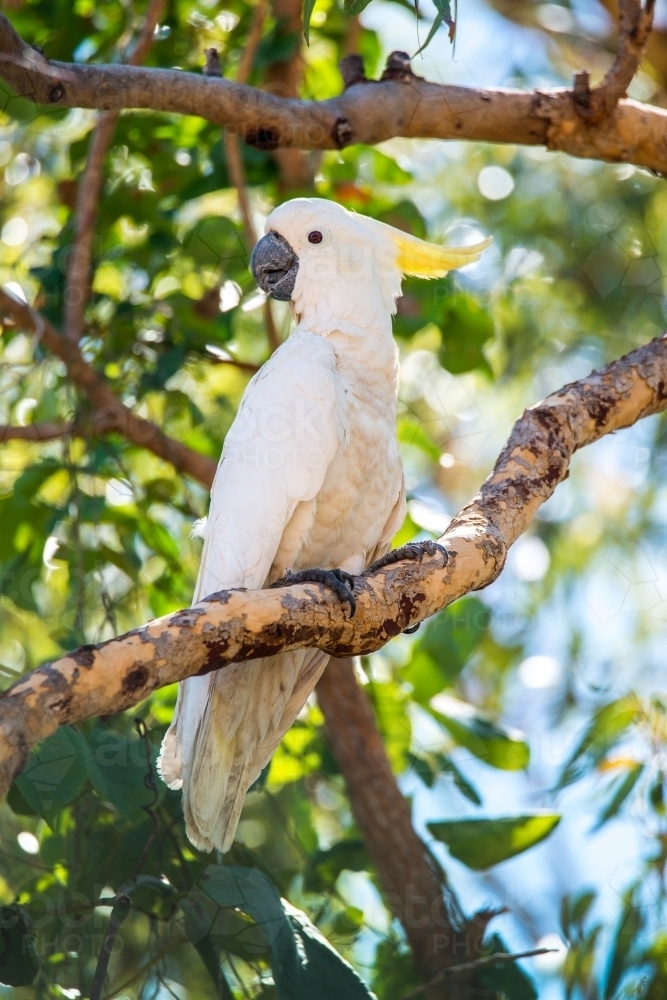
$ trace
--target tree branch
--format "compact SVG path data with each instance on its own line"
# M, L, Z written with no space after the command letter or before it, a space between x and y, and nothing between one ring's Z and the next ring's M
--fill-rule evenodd
M103 112L96 125L90 141L85 169L78 183L75 218L76 228L73 243L68 254L66 281L64 296L64 326L69 338L78 341L84 333L84 315L91 291L91 276L95 227L104 179L103 169L106 156L116 128L119 112ZM166 0L151 0L143 25L135 46L125 61L130 65L140 65L152 46L155 29L164 10Z
M574 105L579 115L590 123L597 123L605 116L610 114L617 105L620 99L626 96L627 90L639 67L647 45L652 26L655 4L655 0L647 0L644 7L641 0L619 0L619 22L617 54L614 63L601 82L595 89L590 89L588 71L575 74L574 89Z
M535 957L545 954L556 952L557 949L543 947L515 953L500 952L478 959L447 968L441 972L428 983L413 990L404 996L401 1000L410 1000L427 992L429 988L438 984L449 974L459 974L463 972L474 972L477 968L517 961L523 958Z
M134 414L114 393L102 376L85 360L77 343L71 339L63 336L42 316L25 303L0 288L0 313L28 332L35 334L48 350L64 362L71 380L86 396L94 408L93 418L95 431L100 434L117 432L133 443L152 452L172 464L181 472L189 475L208 486L212 484L216 466L212 460L164 434L155 424Z
M23 677L0 698L0 793L25 764L30 748L61 725L129 708L163 685L239 662L302 647L318 647L337 657L373 652L408 627L439 611L466 593L486 587L501 573L510 545L528 528L538 509L567 475L572 455L582 447L667 407L667 334L549 397L520 416L492 472L475 498L454 518L442 539L450 555L445 566L441 554L425 556L421 562L398 562L355 581L357 608L354 618L346 618L346 609L329 590L314 583L260 591L230 591L212 595L196 606L158 619L113 640L80 649ZM31 327L33 312L13 299L13 309L26 312L24 325ZM92 377L80 375L82 360L72 367L81 382ZM127 419L138 422L140 438L145 424L128 411ZM206 482L214 463L198 455L206 468ZM162 446L167 458L174 441ZM0 292L0 305L9 297ZM60 339L52 327L49 337ZM78 348L67 341L68 352ZM159 432L149 423L150 435Z
M576 111L572 90L524 91L501 89L487 90L432 84L407 71L386 70L381 81L355 84L337 98L319 102L285 98L234 82L177 70L94 64L88 65L51 62L20 39L5 16L0 14L0 75L19 95L52 107L82 107L107 109L142 108L200 116L238 132L249 144L266 149L291 147L305 150L339 148L355 143L374 144L396 136L483 141L547 146L579 157L628 162L667 174L667 110L623 99L599 125L592 126Z
M291 53L287 58L278 58L267 67L266 76L266 89L271 93L287 99L298 99L303 78L304 60L302 52L303 34L302 0L272 0L273 13L276 20L276 39L280 49L280 42L294 41ZM297 191L311 189L313 185L313 172L307 159L300 148L283 148L282 144L273 150L273 157L278 166L280 177L280 192L284 196Z
M257 241L257 236L248 195L245 171L237 134L229 129L224 129L222 139L229 176L237 192L239 207L244 226L246 244L250 254ZM252 24L237 74L237 82L245 84L250 73L258 45L260 41L266 13L265 3L260 2L255 9ZM271 300L267 297L263 308L265 325L271 354L276 350L280 343L273 315ZM206 49L206 62L203 72L208 77L221 77L220 62L216 48Z
M0 443L12 440L19 440L33 442L46 442L73 434L76 430L75 424L71 422L46 422L22 426L0 425Z

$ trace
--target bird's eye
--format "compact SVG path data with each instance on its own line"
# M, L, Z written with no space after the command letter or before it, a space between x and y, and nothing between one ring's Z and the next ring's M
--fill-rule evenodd
M316 231L311 231L308 235L308 239L309 243L314 244L320 244L323 240L323 236L320 231L314 230Z

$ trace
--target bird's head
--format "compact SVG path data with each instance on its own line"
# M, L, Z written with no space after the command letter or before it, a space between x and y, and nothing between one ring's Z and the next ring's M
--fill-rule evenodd
M274 210L266 221L265 234L257 243L251 256L251 270L260 288L271 297L297 305L305 299L328 298L331 288L345 289L345 295L372 297L373 291L379 291L392 312L394 299L399 295L402 275L413 275L425 278L443 277L449 270L477 261L481 253L491 242L491 238L472 246L457 248L431 244L371 218L350 212L334 202L323 199L297 198L284 203Z

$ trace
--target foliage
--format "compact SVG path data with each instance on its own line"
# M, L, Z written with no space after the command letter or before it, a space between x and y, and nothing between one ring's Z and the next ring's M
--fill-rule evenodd
M467 867L452 909L486 930L488 894L508 909L475 944L477 958L558 930L568 949L555 975L568 998L663 997L667 983L664 876L667 855L664 746L667 708L654 693L656 652L663 624L666 423L646 423L623 455L600 451L582 457L498 585L458 603L363 663L364 679L397 776L433 836L428 847L447 870L452 855ZM0 811L0 981L16 987L15 999L88 996L111 913L122 917L104 996L266 998L370 995L397 1000L420 984L399 925L385 905L314 705L307 706L246 801L235 847L224 859L201 855L185 839L178 793L151 784L157 747L173 712L175 689L160 690L136 710L149 727L149 754L128 713L61 730L36 749ZM522 406L658 333L663 328L667 198L658 180L631 168L572 162L540 151L393 141L375 150L355 146L308 160L316 193L432 240L470 241L481 229L496 241L482 263L438 282L405 281L394 326L402 363L399 432L409 492L409 515L396 543L434 535L476 490ZM218 128L199 118L128 112L121 115L107 160L94 247L93 295L86 314L85 356L129 406L196 451L216 458L250 375L220 356L258 366L269 354L262 303L247 268L248 241ZM201 543L189 536L193 520L206 512L205 489L121 437L84 435L39 444L5 440L0 450L0 674L4 684L59 652L107 637L190 603ZM0 122L0 277L62 327L65 277L73 235L75 198L95 119L93 112L44 109L4 94ZM11 4L10 16L22 35L57 60L113 61L145 8L114 1L36 2ZM9 323L0 338L1 422L14 425L89 418L88 401L73 390L62 364ZM242 0L169 2L147 63L198 72L207 46L219 49L224 76L235 77L255 10ZM341 91L337 61L351 41L377 75L381 43L375 32L351 19L366 3L306 3L303 95L323 99ZM557 850L577 809L576 850L594 830L643 830L645 847L615 898L566 881L574 868ZM290 191L279 161L268 152L242 146L251 207L258 221ZM299 49L300 38L268 15L249 81L259 85ZM518 965L496 963L479 972L479 985L492 996L532 1000L536 988ZM503 883L506 859L525 887L548 862L553 850L558 876L529 920L519 894ZM548 654L561 663L561 681L542 688L534 654ZM425 39L433 51L452 12L444 1ZM500 169L508 194L487 198L482 177ZM546 731L568 750L545 764ZM290 329L287 309L273 309L281 338ZM566 55L562 41L545 74L557 74ZM528 787L531 802L504 800ZM545 839L563 814L556 839Z

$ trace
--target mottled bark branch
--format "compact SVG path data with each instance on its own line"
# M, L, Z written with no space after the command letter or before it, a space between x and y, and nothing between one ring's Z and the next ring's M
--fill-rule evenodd
M83 65L52 62L22 42L4 15L0 15L0 75L19 95L53 107L82 107L112 110L139 108L198 115L233 130L248 142L261 148L329 149L357 143L374 144L396 136L483 141L547 146L579 157L628 162L660 172L667 172L667 110L623 99L603 121L593 126L576 111L573 90L531 91L500 89L487 90L435 84L405 72L385 72L381 81L354 84L337 98L319 102L286 98L242 84L182 71L110 65Z
M324 715L327 737L335 758L343 774L353 814L382 887L384 902L401 922L411 948L416 969L426 982L440 976L444 970L472 954L472 943L466 940L465 928L456 925L445 903L442 880L412 824L410 806L398 787L367 696L356 680L352 659L332 659L317 685L317 699ZM444 995L442 987L436 983L422 991L430 1000L440 1000ZM458 982L466 996L466 983Z
M0 288L0 315L10 319L14 324L35 335L48 350L64 362L71 382L85 394L94 411L92 419L97 434L120 433L129 441L152 452L172 464L179 471L191 476L208 486L212 484L216 466L212 460L164 434L154 423L137 416L116 396L103 377L85 360L77 343L59 332L51 323L25 303L16 299Z
M357 610L353 619L330 591L314 583L270 590L221 592L193 607L158 619L113 640L80 649L23 677L0 698L0 793L25 764L30 748L61 725L126 709L166 684L242 661L302 647L318 647L339 658L379 650L391 638L467 593L488 586L501 573L509 547L528 528L538 509L567 475L572 455L580 448L667 407L667 334L554 394L522 414L481 491L454 519L441 540L450 554L445 565L441 555L425 556L421 562L398 562L355 581Z
M91 279L95 228L104 180L104 162L115 131L119 115L118 111L107 111L101 115L95 127L90 141L85 169L78 183L75 217L75 235L68 256L64 301L64 326L69 338L77 341L83 336L85 311L91 294ZM140 65L148 54L152 45L155 29L165 8L166 0L151 0L142 28L134 46L125 60L128 65Z

